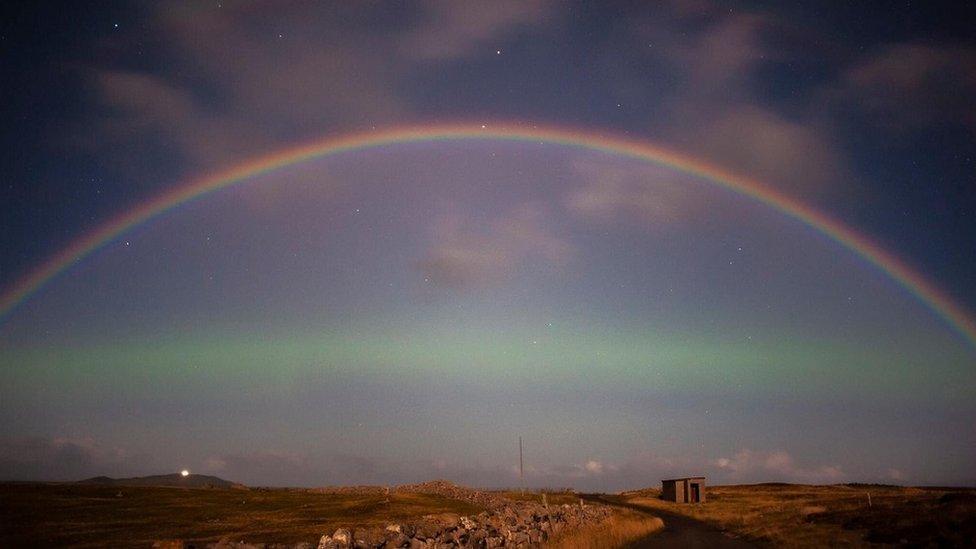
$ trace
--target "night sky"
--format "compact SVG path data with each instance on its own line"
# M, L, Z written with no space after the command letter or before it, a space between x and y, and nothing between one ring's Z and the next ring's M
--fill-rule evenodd
M806 4L676 1L659 3L529 2L27 2L3 7L1 23L0 304L67 249L175 189L305 144L336 138L461 125L486 129L485 137L399 139L278 166L138 220L70 262L0 315L0 479L60 480L191 471L262 485L388 484L442 478L477 486L518 485L518 436L525 440L526 484L608 491L654 485L668 476L705 474L714 482L976 484L976 335L966 329L976 310L976 21L962 3ZM584 137L646 143L757 184L836 222L907 267L944 300L940 303L805 220L675 166L579 144ZM513 139L501 127L578 136L568 140Z

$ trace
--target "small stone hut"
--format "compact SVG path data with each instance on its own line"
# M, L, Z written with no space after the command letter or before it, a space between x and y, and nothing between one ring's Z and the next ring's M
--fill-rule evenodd
M662 481L662 486L661 499L681 503L705 503L705 477L688 477L686 478L666 479Z

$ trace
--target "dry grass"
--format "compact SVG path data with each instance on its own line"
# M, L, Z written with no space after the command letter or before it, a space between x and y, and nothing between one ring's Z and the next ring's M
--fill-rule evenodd
M271 543L317 542L322 533L330 533L338 527L378 526L436 513L476 514L482 510L470 504L431 495L415 494L372 495L320 494L299 490L272 489L239 490L147 487L114 487L61 484L0 484L0 547L44 546L99 547L148 546L153 539L174 539L213 542L226 536L231 539Z
M604 549L618 547L623 547L641 538L663 529L665 525L660 518L648 516L634 511L619 509L615 509L610 518L598 524L588 526L557 536L545 546L557 549Z
M651 510L660 510L692 517L709 523L748 539L777 545L810 547L827 545L906 542L915 545L963 545L976 538L976 491L963 491L876 486L751 485L707 487L707 503L700 505L675 504L657 499L655 491L645 491L629 495L625 500ZM872 502L868 506L868 493Z

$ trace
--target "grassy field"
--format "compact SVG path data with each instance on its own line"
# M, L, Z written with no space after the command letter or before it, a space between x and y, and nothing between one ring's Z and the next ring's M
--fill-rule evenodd
M223 539L281 543L312 542L339 527L370 527L441 513L476 514L482 510L475 505L438 496L411 493L329 494L284 489L252 490L9 483L0 485L0 547L43 546L102 547L149 546L153 540L176 539L211 542ZM680 505L659 500L654 490L625 494L617 500L640 506L643 510L676 513L702 520L748 540L788 546L861 545L868 543L907 543L917 546L964 546L976 539L976 490L927 489L874 486L767 485L707 487L705 505ZM553 545L557 547L606 547L608 542L624 544L661 528L661 522L648 515L618 508L610 521L568 534ZM579 496L571 492L549 492L545 496L550 505L579 504ZM540 492L502 491L495 494L512 499L541 502Z
M625 495L625 500L651 510L661 510L700 519L746 539L788 546L816 546L875 543L908 543L914 546L966 546L976 540L976 490L956 490L875 486L815 486L770 484L760 485L708 487L706 491L707 503L699 505L675 504L657 499L656 490Z
M378 526L434 513L476 514L482 509L467 503L430 495L410 494L379 495L319 494L294 490L250 490L141 487L114 487L62 484L13 484L0 484L0 547L58 546L87 547L147 547L155 539L179 539L212 542L226 536L235 541L294 543L303 541L316 542L323 533L330 533L338 527Z

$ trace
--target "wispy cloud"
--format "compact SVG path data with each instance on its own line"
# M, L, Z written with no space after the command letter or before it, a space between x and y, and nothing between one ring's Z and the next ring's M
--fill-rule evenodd
M732 13L710 2L676 2L659 17L639 19L632 26L635 39L646 45L644 55L669 68L669 75L676 84L661 97L662 115L653 122L664 141L683 151L740 174L756 178L766 184L795 195L813 198L846 193L854 177L849 160L840 145L832 114L824 110L819 98L806 99L803 107L786 108L769 102L762 85L765 78L762 71L774 64L790 62L789 53L775 40L783 38L782 23L772 14L739 10Z
M544 0L507 0L491 2L463 2L444 0L432 0L424 3L424 12L416 26L406 31L400 40L400 50L405 57L423 60L452 60L476 52L480 47L482 55L496 53L498 49L491 44L492 40L507 38L512 33L545 24L555 16L557 4Z
M889 468L886 472L887 478L893 481L898 482L904 481L906 477L905 473L901 470L896 468Z
M895 43L879 48L860 58L844 72L840 81L828 94L837 109L854 108L866 114L879 127L900 133L941 124L959 124L976 131L976 110L972 106L972 98L976 92L976 50L969 47L912 43Z
M404 114L404 106L393 90L400 60L388 53L395 50L394 37L369 35L343 24L345 8L339 5L313 10L273 3L206 5L159 3L149 9L146 40L155 42L170 62L150 71L91 66L87 72L90 87L101 109L84 131L91 147L102 151L120 148L127 153L115 159L123 165L133 157L167 155L176 156L191 170L225 164L327 131L368 127L382 119L384 126ZM353 47L367 40L372 47Z
M692 216L699 208L699 203L688 189L687 178L672 171L647 166L629 167L616 163L584 161L574 163L574 172L585 182L582 186L568 193L564 204L571 214L585 219L604 223L626 221L658 228L675 224Z
M482 228L475 227L458 213L448 213L435 222L432 232L432 243L427 255L419 265L426 280L435 285L458 289L494 285L509 279L526 266L542 264L551 267L559 267L566 264L575 253L575 248L570 242L558 236L551 226L545 208L537 204L527 203L514 208Z
M806 467L799 466L790 454L784 451L761 452L743 449L730 457L717 458L714 463L722 473L726 473L729 480L736 482L767 482L772 481L822 484L840 482L845 479L845 474L841 467L834 465L825 465Z
M443 456L427 459L395 459L391 457L324 450L303 451L269 448L211 454L203 459L166 457L167 463L160 462L161 454L133 453L123 448L102 444L91 438L72 439L31 437L0 440L0 480L26 480L71 481L101 475L120 477L166 473L185 467L193 471L251 485L296 486L346 485L355 484L392 485L442 478L474 487L513 487L519 483L519 463L484 463L474 460ZM575 462L527 463L524 471L526 484L532 487L571 488L586 490L609 491L659 486L660 479L686 475L706 475L711 483L790 482L794 483L827 484L848 481L851 476L839 464L803 465L784 450L764 451L741 449L733 455L711 459L691 454L667 455L652 451L640 452L628 458L613 460L594 456ZM873 473L862 471L854 476L860 481L905 483L910 478L901 468L890 467Z
M122 448L102 444L90 437L76 438L21 437L0 440L0 480L25 480L72 481L99 475L112 475L119 476L159 472L152 467L158 466L152 456L131 453Z
M851 182L853 177L844 154L839 149L836 139L820 120L791 120L768 109L752 104L731 106L716 113L713 118L699 121L699 126L694 129L694 136L686 134L685 138L692 142L690 148L698 150L701 155L718 165L795 195L816 198L843 192Z
M494 39L509 39L514 32L545 25L555 15L555 5L539 0L480 3L431 1L421 4L416 17L405 19L385 33L346 22L388 19L389 7L333 4L310 9L308 5L269 3L198 5L163 2L148 8L148 23L138 31L157 46L169 62L152 71L108 66L89 67L84 72L100 112L85 125L82 141L95 151L124 150L113 159L136 173L140 167L131 158L165 155L177 156L190 171L224 165L304 139L327 133L389 125L411 118L410 98L402 96L400 82L419 64L495 52ZM116 47L110 38L106 48Z
M591 460L586 461L583 467L588 473L599 475L604 473L605 468L603 462L599 460L595 460L591 459Z

